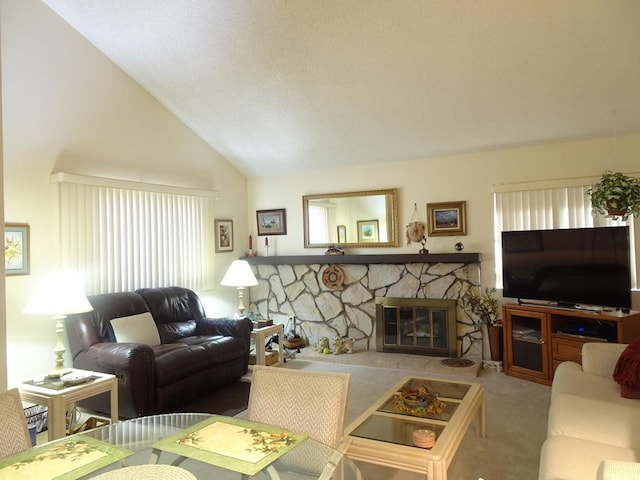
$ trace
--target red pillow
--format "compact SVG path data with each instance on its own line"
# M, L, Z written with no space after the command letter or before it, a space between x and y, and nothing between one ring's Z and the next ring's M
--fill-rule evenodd
M620 384L622 397L636 399L640 399L640 336L632 342L627 347L620 356L614 370L613 379Z

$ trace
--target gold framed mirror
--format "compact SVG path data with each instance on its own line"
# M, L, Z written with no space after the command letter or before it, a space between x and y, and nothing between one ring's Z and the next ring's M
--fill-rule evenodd
M308 195L303 196L304 248L326 248L333 246L344 248L399 247L398 220L398 189L387 189Z

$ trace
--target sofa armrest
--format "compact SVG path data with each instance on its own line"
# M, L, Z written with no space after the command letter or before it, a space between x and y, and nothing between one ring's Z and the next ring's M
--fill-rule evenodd
M153 350L148 345L132 343L118 343L104 342L93 345L74 359L74 367L87 370L113 374L118 378L118 388L119 410L121 416L131 418L150 414L153 410L153 393L155 389L155 363ZM110 408L103 398L94 397L97 403L87 402L99 411L108 413Z
M636 462L625 462L621 461L605 460L599 466L597 474L597 480L635 480L640 478L640 463Z
M247 318L238 319L228 318L219 318L215 319L211 318L205 318L197 322L196 331L196 335L215 335L230 336L244 339L248 342L250 341L250 337L253 326L252 322Z
M627 346L627 344L604 343L598 342L592 342L590 343L585 343L582 348L582 367L584 372L605 377L612 378L615 367L618 359Z

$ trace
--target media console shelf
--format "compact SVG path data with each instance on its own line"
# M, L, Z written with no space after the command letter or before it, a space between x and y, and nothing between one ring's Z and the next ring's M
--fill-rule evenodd
M640 335L640 312L632 311L625 313L618 311L595 312L561 308L516 304L504 304L503 309L503 329L505 349L504 368L506 374L528 380L550 385L556 368L562 361L573 361L581 364L581 350L584 343L597 342L628 343Z

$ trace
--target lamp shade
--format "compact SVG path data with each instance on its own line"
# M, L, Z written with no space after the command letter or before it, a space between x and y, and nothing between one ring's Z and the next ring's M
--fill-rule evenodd
M246 287L258 285L258 283L249 264L246 260L234 260L230 266L221 282L221 285L235 287Z
M25 314L57 316L74 314L92 311L93 307L89 302L83 290L79 277L69 272L64 272L60 271L45 276L39 283L23 312Z

